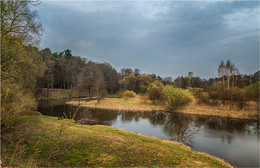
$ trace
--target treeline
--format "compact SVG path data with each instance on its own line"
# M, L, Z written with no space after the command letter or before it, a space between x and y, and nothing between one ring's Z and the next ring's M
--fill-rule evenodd
M211 85L203 89L195 88L189 88L200 105L202 103L212 105L228 105L232 107L235 105L240 109L242 109L248 101L255 101L257 104L257 109L259 109L259 89L260 85L259 78L259 71L250 76L246 75L243 76L239 74L238 68L228 59L225 63L222 59L218 68L218 72L221 77L215 82Z
M67 89L88 90L89 92L89 96L92 96L96 94L98 89L100 91L101 89L106 91L109 93L116 93L118 89L118 85L119 75L113 67L107 63L95 63L87 60L78 56L74 56L71 54L71 50L67 49L61 52L52 53L50 49L47 48L40 51L41 56L44 64L46 68L42 76L37 79L37 83L35 93L35 97L40 94L43 88L47 88L47 90L56 88ZM47 95L48 98L48 92Z
M123 68L119 73L108 63L96 63L80 57L78 56L73 56L70 49L67 49L61 52L54 52L53 54L49 48L46 48L38 52L41 56L42 64L44 64L45 69L43 75L37 78L37 83L35 93L35 98L42 92L42 88L47 88L47 98L49 89L72 89L80 91L87 91L90 97L93 96L103 96L106 94L114 94L121 90L132 90L138 93L145 93L149 84L156 80L158 80L164 84L172 84L172 78L170 77L163 78L154 74L141 74L139 69L133 70L129 68Z
M218 77L206 79L201 79L201 78L197 76L193 76L193 72L189 72L187 76L180 76L175 79L174 78L173 84L178 87L183 88L191 87L194 88L201 88L205 89L210 86L217 84L220 81L227 81L228 79L226 75L224 75L218 74L222 77ZM232 74L231 76L233 84L237 86L242 88L243 87L250 85L250 84L258 82L259 80L260 71L258 71L253 74L249 75L245 74Z

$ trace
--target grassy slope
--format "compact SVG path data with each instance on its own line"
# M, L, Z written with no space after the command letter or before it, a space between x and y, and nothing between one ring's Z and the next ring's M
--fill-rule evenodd
M15 130L15 136L8 134L2 135L2 158L3 166L11 165L12 166L72 166L128 166L164 166L177 167L181 166L196 167L230 167L230 165L221 160L215 158L206 154L197 152L190 149L190 148L176 142L147 137L119 129L106 126L86 126L73 123L71 120L59 120L55 117L44 116L34 113L22 115L19 124Z
M154 105L148 100L144 100L146 99L142 96L138 96L135 98L130 99L116 98L107 98L102 101L98 104L96 100L95 100L88 102L81 101L81 105L84 106L92 108L108 109L113 110L118 110L139 111L150 111L154 110L163 111L166 109L163 105ZM207 115L225 117L244 119L253 119L257 120L259 117L259 111L255 108L239 110L235 108L215 106L201 105L196 104L195 100L193 98L193 102L188 106L183 109L176 110L176 112L186 113L188 114ZM78 104L78 102L76 102L71 101L67 103L71 104ZM256 106L255 104L251 106Z

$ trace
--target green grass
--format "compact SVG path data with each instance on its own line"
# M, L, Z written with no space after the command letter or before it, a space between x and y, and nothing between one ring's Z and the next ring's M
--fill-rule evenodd
M108 94L107 97L119 97L119 94Z
M47 167L87 166L96 167L114 167L118 166L123 167L143 166L148 167L160 167L164 166L171 167L230 167L230 165L221 160L206 154L194 151L182 144L175 142L148 137L107 126L88 126L76 124L72 121L67 119L63 120L57 120L57 117L44 116L35 112L30 112L21 116L18 124L13 133L5 133L2 137L2 166L9 166L32 167L36 166Z

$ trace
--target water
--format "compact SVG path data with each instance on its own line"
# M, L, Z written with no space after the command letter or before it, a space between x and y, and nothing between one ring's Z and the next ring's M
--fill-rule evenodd
M86 120L96 121L100 124L109 125L116 128L121 128L128 131L134 132L148 136L153 137L175 140L184 143L189 146L198 151L205 152L223 159L233 165L239 167L260 167L259 160L259 123L255 121L235 119L230 119L215 117L206 117L176 113L154 112L120 112L101 110L92 110L85 108L80 108L75 116L75 120L84 122ZM38 109L42 114L47 115L60 117L65 115L68 118L72 118L77 108L76 106L68 105L65 104L65 100L56 100L54 101L41 101L39 104Z

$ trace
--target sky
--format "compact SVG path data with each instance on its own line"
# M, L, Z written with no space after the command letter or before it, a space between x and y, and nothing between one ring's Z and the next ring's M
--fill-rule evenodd
M91 61L103 63L108 62L119 71L123 68L140 69L141 73L152 73L165 77L170 76L174 78L178 76L187 76L188 72L193 72L195 76L199 76L203 78L218 77L217 69L221 60L231 60L240 71L241 74L251 74L259 70L259 1L139 1L125 1L121 0L111 1L74 1L64 0L54 1L42 0L40 5L34 7L38 12L38 17L44 28L43 34L41 38L40 48L50 48L52 52L59 52L69 48L73 55L84 57Z

